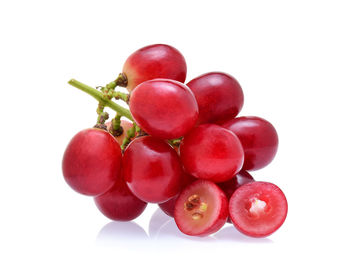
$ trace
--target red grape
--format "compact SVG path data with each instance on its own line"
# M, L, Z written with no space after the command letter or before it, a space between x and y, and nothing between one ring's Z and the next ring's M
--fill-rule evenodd
M199 107L199 113L198 122L199 124L211 122L212 123L234 117L239 113L243 106L244 98L241 87L235 78L225 73L219 72L212 72L201 75L187 83L187 86L191 89L195 96Z
M149 136L145 136L134 139L126 149L123 158L123 169L124 179L132 192L140 199L146 202L157 203L165 202L166 201L178 194L181 188L181 182L182 169L180 161L176 152L170 145L159 139Z
M222 183L219 183L218 186L222 189L226 196L229 201L231 197L235 190L241 186L247 183L253 182L254 180L254 178L247 172L243 170L242 170L231 179ZM227 222L231 223L231 219L229 218L228 217Z
M127 136L127 131L133 127L133 126L132 122L125 120L121 120L121 124L120 125L123 129L123 133L119 136L115 137L115 138L119 144L121 146L125 137ZM106 123L107 129L108 130L110 129L111 125L111 121L110 121Z
M276 231L283 223L287 215L288 207L286 198L282 191L274 184L266 182L252 182L239 187L233 194L229 202L229 213L232 221L236 228L243 233L249 236L256 237L264 237L269 235Z
M174 214L175 204L178 197L178 195L163 203L158 204L161 210L169 216L174 218ZM182 176L181 183L181 187L182 189L196 180L193 176L190 175L185 172L184 171Z
M218 185L224 192L228 199L229 200L232 195L236 189L237 189L241 186L247 183L253 182L254 180L254 178L247 172L243 170L242 170L231 179L227 181L218 184Z
M188 235L193 235L204 236L218 231L226 222L228 215L228 202L226 196L218 186L212 182L203 180L197 180L184 189L180 194L176 202L174 215L175 221L179 229L184 233Z
M64 154L62 165L63 174L66 181L74 190L82 194L92 196L96 196L105 192L111 188L115 183L120 175L121 157L121 150L119 145L112 135L105 131L100 129L91 128L83 130L74 136L68 145Z
M225 128L231 131L237 135L241 142L244 150L245 159L243 169L248 170L257 170L263 168L271 162L277 153L278 145L278 136L276 131L272 124L261 118L253 116L248 117L241 117L229 120L221 124Z
M183 84L176 81L165 79L155 79L153 80L144 82L135 88L132 93L130 99L130 110L137 124L145 131L152 136L163 139L171 139L180 137L187 133L196 123L198 115L198 106L195 97L188 87Z
M239 172L243 164L244 156L243 149L239 140L238 137L231 132L217 125L211 124L204 124L197 127L185 136L180 145L180 157L186 171L196 178L210 180L214 182L222 182L232 178L235 174Z
M178 197L178 195L163 203L158 204L161 210L166 214L171 217L174 217L175 204Z
M123 180L119 178L114 186L108 191L94 198L95 203L99 210L107 217L113 220L118 221L129 221L134 219L140 215L144 210L148 204L135 197L132 193Z
M124 64L123 71L124 74L127 78L127 88L130 92L138 85L145 81L157 78L164 78L176 80L183 83L186 78L187 68L185 60L182 54L178 50L171 46L163 44L154 44L142 48L133 53L129 56Z

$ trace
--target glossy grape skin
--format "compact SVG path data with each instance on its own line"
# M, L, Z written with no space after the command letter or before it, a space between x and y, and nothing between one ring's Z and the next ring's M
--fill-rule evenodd
M199 111L198 124L208 123L212 123L234 117L241 111L244 101L244 97L242 89L237 80L230 75L220 72L211 72L202 75L194 79L187 83L187 86L191 89L195 96L199 107Z
M180 194L176 201L175 206L174 217L176 224L180 230L182 232L188 235L195 236L206 236L216 232L224 225L227 220L228 214L228 201L222 190L213 182L205 180L198 180L185 188ZM188 204L192 197L199 197L199 203L193 207L189 207ZM195 214L199 215L201 217L194 218Z
M161 210L166 214L171 217L174 217L174 213L176 201L178 197L178 195L176 195L176 196L167 201L163 203L158 204Z
M264 119L253 116L241 117L229 120L221 124L222 127L226 128L236 134L240 140L244 149L245 159L243 169L252 171L260 169L268 165L276 155L278 147L278 135L273 125Z
M243 170L240 171L240 172L236 174L233 178L229 180L218 184L218 185L223 191L229 200L232 195L234 192L236 190L241 186L247 183L249 183L255 181L253 177L247 172Z
M121 149L119 145L112 135L105 131L100 129L90 128L81 131L72 138L65 151L62 164L63 175L67 183L76 191L82 194L90 196L97 196L109 190L115 183L120 175L121 157Z
M175 204L178 197L178 195L176 195L176 196L167 201L163 203L158 204L161 210L169 216L174 218L174 214ZM184 171L182 176L181 183L181 190L182 190L187 186L192 183L197 179L190 175L185 172Z
M246 235L253 237L265 237L276 231L284 222L286 218L288 210L288 205L286 197L279 187L274 184L266 182L252 182L239 187L233 194L229 202L229 214L232 222L238 230Z
M127 88L130 92L138 85L145 81L160 78L172 79L183 83L186 78L187 68L185 60L182 54L178 50L171 46L163 44L154 44L142 48L136 51L129 56L123 66L123 72L127 79Z
M163 139L172 139L180 137L187 133L196 123L198 116L198 106L195 97L188 87L179 82L167 79L154 79L143 83L136 87L131 94L129 105L130 105L130 110L137 124L145 131L152 136Z
M235 190L236 190L241 186L243 185L254 181L254 178L247 172L243 170L240 171L240 172L236 174L233 178L227 181L220 183L218 183L218 186L222 189L226 196L229 201L231 197ZM227 222L231 223L231 219L229 218L228 217Z
M170 145L159 139L149 136L143 136L133 140L125 150L123 158L123 177L129 188L133 193L137 197L145 202L158 203L164 202L178 194L181 188L181 183L182 167L178 156L175 150Z
M146 209L147 203L142 201L135 196L130 190L124 181L120 177L114 186L108 191L94 198L95 203L99 210L107 217L113 220L118 221L130 221L138 217Z
M119 136L115 137L115 138L119 144L121 146L125 137L127 136L127 131L133 127L133 126L132 122L122 119L121 122L120 126L123 128L123 133ZM112 122L110 121L106 123L107 129L108 130L110 129L111 125ZM137 136L137 133L134 135ZM130 139L133 140L133 138Z
M186 171L193 176L200 179L204 179L216 182L222 182L228 180L241 170L244 159L243 149L239 140L238 137L231 132L217 125L211 124L204 124L197 127L185 136L180 145L180 157Z

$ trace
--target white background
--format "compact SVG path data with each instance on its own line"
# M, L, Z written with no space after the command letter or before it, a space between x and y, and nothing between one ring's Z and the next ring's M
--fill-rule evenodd
M0 47L1 112L0 161L1 176L0 207L0 277L147 277L321 277L349 277L350 220L349 197L349 167L350 21L348 1L159 1L0 1L1 42ZM138 48L153 43L172 44L184 54L188 65L188 80L202 73L217 70L228 72L238 79L245 93L245 105L240 115L258 115L271 121L279 132L280 144L278 155L270 166L252 174L258 180L274 182L282 188L289 200L289 214L283 227L267 239L252 239L239 234L230 225L210 238L191 238L180 234L171 219L160 212L155 205L149 206L143 215L131 223L112 223L97 211L91 199L77 194L66 185L61 175L61 161L64 150L71 137L80 130L92 126L96 119L96 101L66 83L72 77L93 86L103 85L115 78L128 55Z

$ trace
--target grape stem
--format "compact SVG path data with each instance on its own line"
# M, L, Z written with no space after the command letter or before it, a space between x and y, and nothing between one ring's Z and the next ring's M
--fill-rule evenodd
M131 139L135 137L135 134L137 125L134 123L132 127L127 131L127 134L122 143L121 148L124 152L125 149L131 141Z
M127 78L125 74L121 73L120 73L117 78L117 79L107 84L106 87L109 89L114 89L118 86L122 87L126 87L127 85Z
M174 147L174 146L179 147L179 146L181 142L182 138L178 138L176 139L168 140L168 143Z
M127 87L128 81L126 75L124 73L120 73L115 81L113 81L113 84L116 84L116 86L125 87Z
M96 111L98 115L97 122L97 124L104 124L107 119L108 121L109 116L107 112L104 112L104 105L99 102L98 107Z
M118 100L119 98L128 104L129 100L129 95L128 93L124 93L119 91L116 91L112 89L108 89L108 87L102 87L101 90L104 95L109 99L113 98L113 97Z
M122 135L124 131L121 125L121 115L120 115L117 113L115 117L115 118L112 119L111 126L109 130L110 133L115 137L121 136Z
M106 97L98 90L78 81L74 79L72 79L67 83L74 87L79 89L85 92L96 99L100 104L106 107L108 107L115 111L120 115L125 117L134 122L134 120L129 110L121 106L110 100Z
M122 100L128 104L129 103L129 99L130 95L126 93L124 93L117 91L112 90L112 92L113 96L117 99L121 99Z

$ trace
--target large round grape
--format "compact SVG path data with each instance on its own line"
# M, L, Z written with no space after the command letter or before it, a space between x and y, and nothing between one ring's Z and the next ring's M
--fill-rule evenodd
M67 183L76 191L82 194L90 196L96 196L105 192L111 188L116 182L120 175L121 158L122 158L120 145L110 133L100 129L90 128L81 131L72 138L65 151L62 164L63 175Z
M136 51L129 56L123 66L123 73L127 80L127 88L130 92L138 85L145 81L160 78L172 79L183 83L186 78L187 68L185 60L182 54L175 48L169 45L161 44L154 44L142 48Z
M185 136L180 145L180 156L184 167L187 172L196 178L208 180L215 182L222 182L230 179L241 170L244 159L243 149L238 137L228 130L220 126L213 124L204 124L197 127Z
M178 194L181 188L182 167L176 151L168 144L162 140L149 136L145 136L134 139L125 151L123 158L123 178L134 195L145 202L158 203L165 202Z
M268 165L276 155L278 147L278 136L276 131L272 124L263 118L252 116L247 117L240 117L226 121L221 125L236 134L240 140L244 149L245 157L243 168L245 170L258 170Z
M198 106L195 97L189 88L185 85L179 82L167 79L154 79L143 83L136 87L131 94L129 105L130 105L130 110L137 124L145 131L152 136L163 139L172 139L180 137L186 134L196 123L198 116Z
M243 92L241 86L235 78L228 74L220 72L211 72L202 75L194 79L187 83L187 86L191 89L195 96L199 107L199 115L198 122L199 124L206 123L213 123L234 117L239 113L242 108L244 100Z

